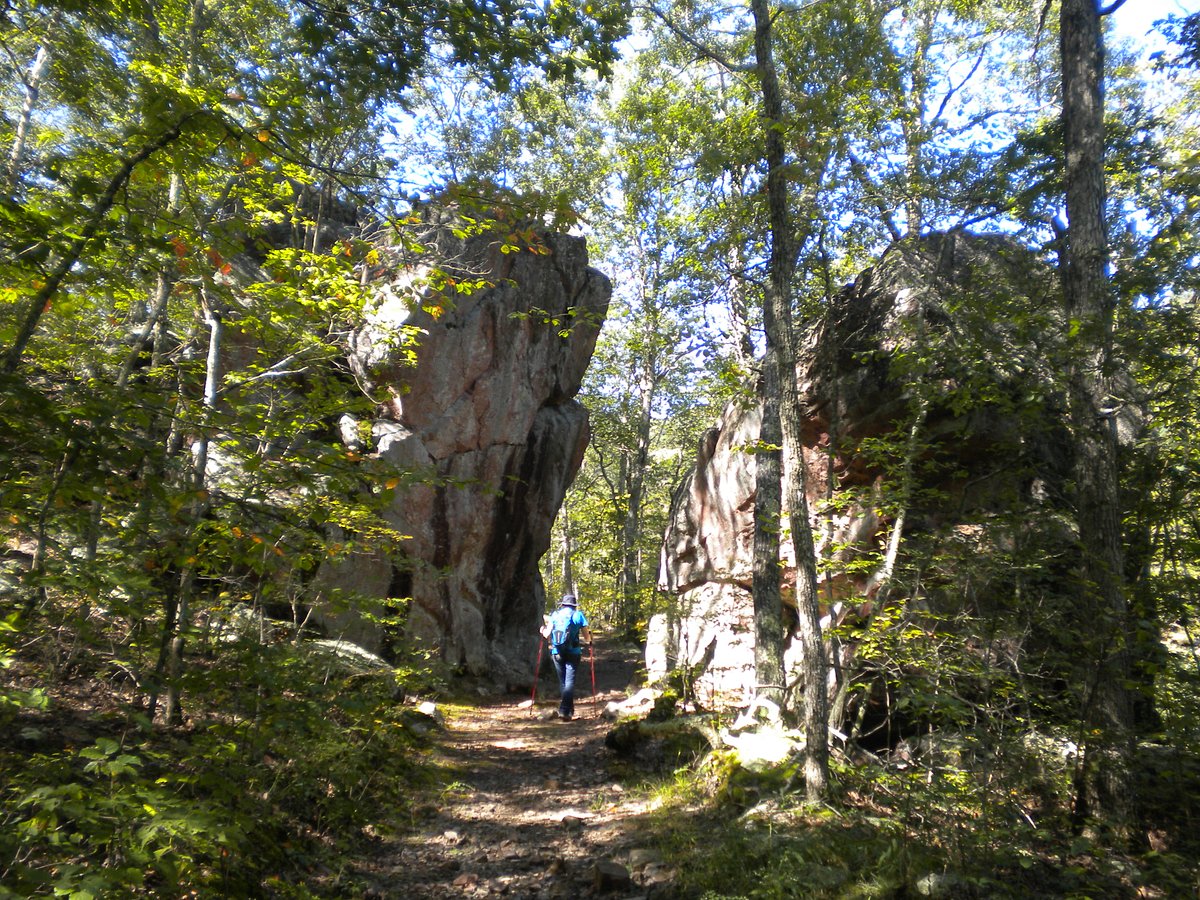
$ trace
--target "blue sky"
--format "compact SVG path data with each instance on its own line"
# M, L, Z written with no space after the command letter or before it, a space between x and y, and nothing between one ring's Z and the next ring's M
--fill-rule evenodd
M1196 12L1200 7L1196 0L1187 1L1183 0L1128 0L1121 8L1112 14L1113 24L1118 34L1135 41L1144 41L1148 44L1159 44L1160 40L1153 34L1147 35L1152 29L1153 23L1172 14L1183 16Z

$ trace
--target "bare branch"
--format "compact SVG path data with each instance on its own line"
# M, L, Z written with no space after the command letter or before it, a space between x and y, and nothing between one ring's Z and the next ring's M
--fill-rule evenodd
M982 50L977 57L969 72L961 79L957 85L951 85L941 102L935 116L935 120L941 119L950 101L958 91L962 89L978 70L984 60L984 53Z
M666 14L653 5L647 5L640 8L658 20L674 35L698 53L703 58L713 62L731 72L748 73L754 71L754 67L747 64L739 64L735 63L719 51L695 37L692 33L681 27Z

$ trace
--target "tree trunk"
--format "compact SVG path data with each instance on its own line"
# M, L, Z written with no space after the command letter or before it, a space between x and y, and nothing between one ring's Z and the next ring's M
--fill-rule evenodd
M566 498L564 498L561 511L562 515L562 555L563 553L561 572L562 577L561 594L572 593L576 590L574 577L572 557L573 553L569 511Z
M621 622L624 631L629 637L635 633L638 616L638 590L640 579L640 557L638 541L642 526L642 503L649 457L654 404L657 381L655 374L656 360L651 349L654 336L650 335L642 362L642 369L639 380L639 413L634 457L627 474L627 503L622 535Z
M888 538L883 564L875 581L878 588L877 601L880 608L885 605L890 592L908 511L911 505L915 486L914 469L921 443L920 439L929 404L928 398L922 396L917 399L912 422L907 436L901 478L899 504Z
M1131 834L1133 801L1131 765L1134 743L1133 704L1130 689L1128 606L1125 586L1115 437L1109 387L1113 364L1111 345L1115 301L1106 278L1108 246L1104 215L1103 50L1100 13L1095 0L1062 0L1060 15L1067 229L1064 292L1067 319L1074 334L1069 373L1069 404L1075 443L1076 510L1083 563L1080 614L1092 659L1083 694L1084 753L1077 785L1076 821L1086 827L1096 822L1126 840Z
M33 112L39 99L41 86L50 58L50 43L59 24L62 14L61 10L56 10L50 17L42 44L35 57L24 80L25 95L17 123L5 175L7 195L11 198L15 197L17 185L20 178Z
M218 397L219 364L222 347L223 326L220 313L211 303L202 283L199 290L203 318L209 332L201 421L193 442L193 462L190 488L194 498L185 546L191 547L210 506L207 491L207 466L210 431ZM167 617L166 624L170 632L167 660L167 685L164 704L164 718L168 724L179 724L182 720L181 684L187 636L191 625L191 606L197 570L196 553L192 552L179 575L175 615ZM194 84L199 74L198 56L206 13L205 0L192 0L187 45L187 68L184 79L185 86ZM173 278L165 268L160 274L153 311L162 311L153 324L159 336L165 336L167 328L166 301L172 289ZM172 174L168 209L175 215L181 209L182 175L176 171ZM161 349L161 341L156 339L156 354Z
M927 7L918 12L914 38L916 44L912 58L908 85L903 84L903 73L900 77L898 106L905 151L905 201L906 235L912 237L920 235L925 216L923 200L926 192L924 150L928 130L925 105L930 77L928 57L931 47L935 12Z
M782 608L780 561L780 526L782 514L780 481L782 436L780 423L778 362L774 354L769 353L763 363L763 376L761 380L762 412L758 446L755 451L756 471L756 490L754 516L752 590L755 627L755 696L769 701L781 710L784 694Z
M193 464L192 487L196 499L193 507L188 544L193 540L210 505L207 494L207 468L209 431L217 403L219 368L223 329L220 314L205 303L204 315L210 331L203 405L203 420L193 448L194 460ZM197 564L194 558L185 564L179 579L178 603L167 663L167 688L165 700L164 717L169 724L178 724L182 718L180 688L186 639L191 626L191 601L194 593Z
M0 372L11 374L17 370L28 343L36 331L41 318L69 274L79 261L84 251L104 223L108 213L138 165L179 138L185 125L196 113L192 112L185 115L181 120L124 160L118 170L93 206L90 216L68 248L57 260L31 299L26 310L23 314L13 343L5 353Z
M748 299L744 279L744 274L747 267L741 248L735 244L728 251L730 272L729 283L730 325L732 349L739 365L745 371L750 371L754 364L754 351Z
M828 793L828 666L820 630L815 554L808 512L800 426L801 417L789 296L794 267L783 129L783 105L773 56L770 11L767 0L752 0L756 69L762 92L766 147L768 208L770 224L770 257L764 309L766 344L764 412L760 442L781 445L796 564L796 602L804 665L804 709L806 794L810 801L823 801ZM760 653L756 642L756 665L763 663L759 676L760 689L775 675L770 667L778 666L781 676L782 636L778 557L774 560L772 585L763 571L761 602L758 593L760 587L759 528L778 530L779 480L770 497L759 495L762 511L756 505L755 578L756 637L767 644ZM779 478L774 448L759 447L758 489L763 491L767 477Z

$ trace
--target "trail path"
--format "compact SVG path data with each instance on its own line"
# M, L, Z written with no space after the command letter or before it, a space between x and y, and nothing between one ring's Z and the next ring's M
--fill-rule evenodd
M590 698L591 677L585 656L576 703L576 718L569 722L546 718L558 705L554 687L539 696L534 714L520 696L453 711L438 755L456 775L455 781L419 808L413 830L387 842L367 873L373 885L368 898L455 898L497 895L518 898L563 898L567 897L644 898L668 896L669 876L636 832L636 818L647 811L647 802L621 786L611 753L603 744L610 723L600 717L606 702L623 699L636 663L632 651L596 640L596 701Z

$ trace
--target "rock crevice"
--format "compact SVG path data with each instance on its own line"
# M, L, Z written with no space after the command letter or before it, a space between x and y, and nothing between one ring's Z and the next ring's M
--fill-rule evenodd
M515 253L502 253L495 234L460 238L441 228L425 243L438 246L438 255L382 287L367 322L351 339L350 365L361 382L389 398L372 424L373 453L405 475L386 508L385 519L406 538L402 543L324 570L318 578L322 592L337 590L401 608L405 637L436 648L450 666L503 683L524 683L535 650L536 624L546 598L537 563L549 546L551 525L582 460L589 434L588 412L575 400L609 302L612 286L604 275L589 267L583 239L554 233L539 234L537 244ZM362 616L324 613L328 628L373 648L384 635ZM452 297L420 287L432 265L468 277L481 287ZM394 337L411 327L421 331L410 360Z

